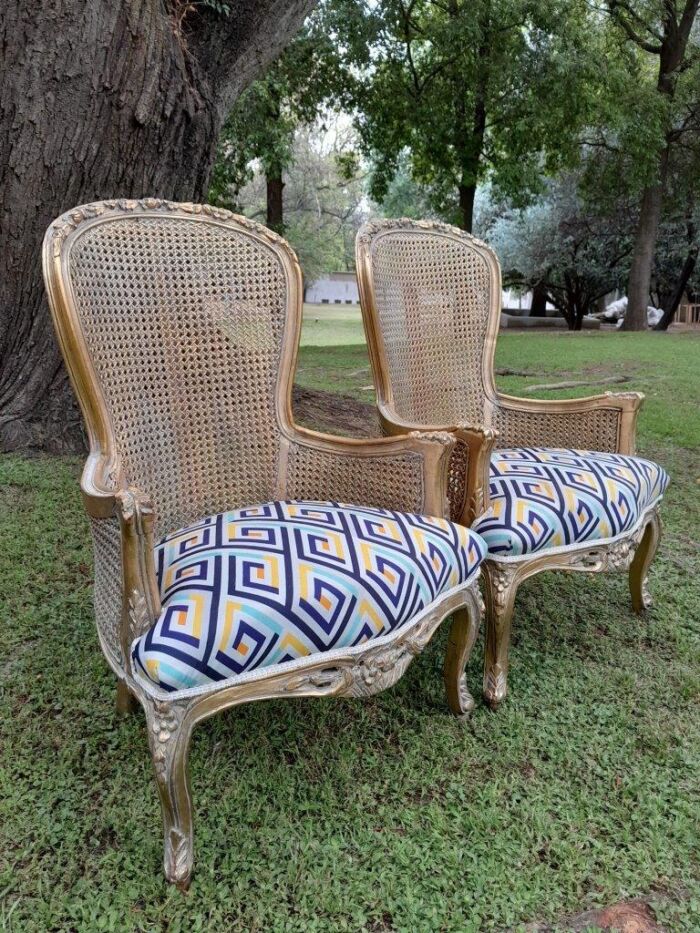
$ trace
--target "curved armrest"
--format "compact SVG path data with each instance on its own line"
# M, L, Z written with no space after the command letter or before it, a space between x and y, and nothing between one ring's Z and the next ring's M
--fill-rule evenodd
M120 630L120 645L123 665L127 674L131 672L130 647L134 639L147 630L160 613L160 598L155 567L153 538L155 515L151 501L146 494L134 487L129 487L122 478L118 464L111 461L99 452L92 452L87 458L81 480L81 488L86 509L92 520L119 520L121 551L122 608ZM110 568L113 574L117 568Z
M91 452L85 462L80 485L85 508L89 516L93 518L107 518L113 515L116 503L115 494L119 487L118 476L118 466L99 452Z
M294 425L283 433L283 459L280 479L281 495L296 499L317 499L320 495L330 500L444 517L447 513L448 472L451 453L455 445L455 438L444 432L414 433L397 437L387 437L376 439L353 439L323 434Z
M609 393L576 399L556 400L527 399L501 394L497 394L493 414L493 422L500 435L500 447L525 447L530 446L575 448L627 454L634 453L637 414L644 400L643 394L635 392Z

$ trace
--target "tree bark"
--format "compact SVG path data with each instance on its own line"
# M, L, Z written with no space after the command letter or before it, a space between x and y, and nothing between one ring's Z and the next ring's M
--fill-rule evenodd
M657 179L644 189L640 205L640 213L633 252L628 289L628 306L622 326L622 330L647 330L647 308L650 296L651 272L661 214L664 190L669 161L671 136L667 134L666 141L659 155ZM659 45L647 47L628 20L624 18L621 23L630 37L639 45L659 56L657 91L669 104L674 98L677 75L683 67L688 40L700 5L700 0L686 0L678 18L674 3L665 3L662 18L663 34ZM613 9L623 6L618 1L611 4Z
M655 325L654 330L661 331L667 330L674 318L680 304L688 282L695 269L700 249L700 245L697 241L692 243L682 269L673 294L666 305L662 316L658 323Z
M284 186L281 166L277 165L267 170L266 177L266 226L283 236L284 230L283 190Z
M0 101L0 395L0 450L38 448L59 453L83 448L82 428L56 345L41 280L40 247L45 228L57 215L74 206L96 199L153 196L185 201L205 198L220 127L233 102L261 68L279 53L314 4L312 0L235 0L227 17L177 0L51 0L36 7L21 0L5 0L0 15L0 44L4 57Z
M545 317L548 294L546 286L542 282L538 282L532 289L532 300L530 312L530 317Z
M459 207L459 226L467 232L472 233L475 197L483 153L487 121L486 98L488 75L488 46L483 40L478 51L479 70L474 91L474 103L469 126L466 104L467 92L463 82L464 75L458 74L455 80L455 104L456 122L454 134L454 145L461 172L458 185ZM458 15L454 7L453 15Z
M659 182L646 188L643 193L640 208L640 214L636 232L628 285L628 304L622 326L623 331L643 331L647 329L647 308L650 298L651 273L661 213L668 155L669 150L665 149L661 165L661 178Z
M473 228L473 216L476 188L476 184L460 184L458 187L459 201L459 214L460 220L459 224L460 228L467 232L471 233Z

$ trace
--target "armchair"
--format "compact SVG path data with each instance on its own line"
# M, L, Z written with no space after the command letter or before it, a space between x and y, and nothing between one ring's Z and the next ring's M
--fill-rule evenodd
M451 432L457 441L450 465L450 502L452 520L470 524L485 540L490 551L483 567L486 601L484 697L495 708L507 692L508 653L515 594L521 582L544 569L628 571L633 608L638 612L651 605L645 579L661 535L658 506L669 479L659 465L634 456L636 418L644 397L638 393L609 393L581 399L549 401L520 399L496 391L493 362L500 315L501 276L494 251L474 237L446 224L407 220L386 220L362 226L356 241L356 260L363 316L382 426L387 435L422 430Z
M76 208L55 221L46 233L43 256L45 280L59 342L86 424L91 448L80 483L94 538L96 623L101 648L118 679L117 708L126 713L137 699L144 709L164 823L164 868L168 880L186 888L193 866L192 804L186 763L193 726L221 710L258 699L303 696L368 696L394 684L448 614L454 617L445 668L448 701L455 714L467 714L473 705L463 674L480 621L481 603L476 581L485 546L478 536L444 519L452 436L442 432L366 441L327 436L294 425L290 398L301 323L301 275L295 255L283 240L260 225L213 207L151 200L107 201Z

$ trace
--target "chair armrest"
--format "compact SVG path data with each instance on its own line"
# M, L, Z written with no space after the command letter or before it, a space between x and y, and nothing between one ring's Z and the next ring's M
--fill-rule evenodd
M91 518L108 518L113 515L116 503L115 496L116 492L119 487L118 472L118 465L107 458L100 452L91 452L85 463L80 484L85 509Z
M445 432L416 433L401 436L375 439L353 439L323 434L294 425L284 431L280 483L281 496L293 499L323 499L444 517L448 514L448 474L450 455L455 445L455 439Z
M493 426L499 431L499 447L560 447L626 454L634 454L637 415L645 397L640 392L610 393L577 399L557 400L525 399L501 394L497 395L493 411Z
M489 505L489 471L491 455L499 433L493 429L466 424L433 426L428 427L408 423L399 418L384 402L378 406L381 426L384 433L391 436L422 430L451 433L456 442L450 460L448 476L448 492L451 519L469 527L479 515L486 511Z
M119 627L119 646L121 653L121 663L126 673L130 673L130 646L134 639L147 630L160 613L160 598L155 568L154 549L154 509L147 495L134 487L129 487L123 479L118 463L109 459L97 450L87 457L81 480L81 489L86 510L91 519L95 541L95 560L114 563L113 547L103 551L104 539L97 541L98 527L118 521L121 557L121 567L96 567L96 575L118 576L121 581L121 617Z

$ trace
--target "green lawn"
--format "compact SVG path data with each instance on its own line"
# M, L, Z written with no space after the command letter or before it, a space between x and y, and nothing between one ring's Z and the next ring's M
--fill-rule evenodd
M446 628L394 689L368 701L292 701L252 704L206 722L196 733L191 758L196 819L196 873L190 893L183 897L162 879L160 817L142 716L120 721L114 714L114 681L98 650L91 614L91 555L76 480L80 466L72 460L6 458L0 461L0 573L4 607L0 630L0 929L30 933L52 931L356 931L422 933L515 930L625 898L648 897L667 931L700 930L698 842L700 831L700 596L698 556L700 505L698 339L688 335L507 335L499 340L498 365L533 373L498 380L504 390L586 375L630 375L624 389L642 388L650 397L640 422L640 448L667 467L673 479L663 507L665 535L650 581L657 606L642 620L632 615L624 576L541 575L523 586L517 602L509 701L495 714L479 703L467 724L448 715L440 679ZM314 322L307 317L299 381L371 399L365 349L356 343L357 321ZM341 346L318 345L319 333L344 326ZM478 692L482 647L478 642L467 674Z
M640 426L640 437L700 448L700 333L642 334L590 331L574 334L564 331L553 333L500 333L497 341L496 368L532 374L527 376L497 375L497 385L503 392L546 398L583 396L610 391L642 391L647 395ZM303 386L348 394L368 402L373 402L372 380L359 309L306 305L297 380ZM604 383L555 391L525 392L528 386L580 380L600 380L625 376L625 383Z

